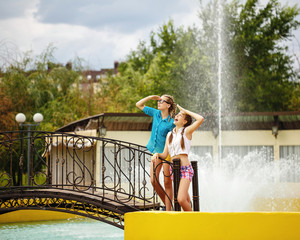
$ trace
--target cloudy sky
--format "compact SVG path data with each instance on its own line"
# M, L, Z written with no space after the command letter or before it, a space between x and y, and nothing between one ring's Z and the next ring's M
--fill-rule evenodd
M173 20L176 26L189 26L193 24L199 24L197 13L200 5L198 0L0 0L0 48L4 46L9 49L13 49L20 52L33 51L34 54L38 54L45 50L51 42L56 49L54 55L56 61L64 64L69 61L77 57L83 58L87 67L92 69L111 68L114 61L122 61L131 49L135 49L140 40L149 40L151 30L155 31L164 23L171 19ZM298 52L299 56L300 43L295 40L290 44L294 52ZM295 4L299 0L280 0L291 5ZM300 30L295 33L300 42Z

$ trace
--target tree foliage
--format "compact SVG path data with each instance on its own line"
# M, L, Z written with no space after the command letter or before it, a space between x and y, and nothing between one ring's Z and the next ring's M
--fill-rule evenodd
M3 88L1 86L0 88L0 97L1 101L0 108L0 131L4 131L9 129L14 125L14 121L13 106L11 99L7 96Z
M55 63L53 56L54 48L50 45L39 57L31 57L30 53L26 53L21 59L18 54L12 61L6 60L0 76L0 95L2 103L0 109L1 129L9 130L15 127L14 115L19 112L24 112L30 122L34 113L41 112L45 118L40 127L46 130L53 130L73 121L102 112L138 112L135 103L140 99L148 95L154 95L169 94L174 96L176 102L194 111L209 113L215 113L218 108L218 71L221 65L222 89L222 111L287 111L300 110L299 72L295 69L292 56L288 52L287 42L293 37L293 30L299 27L299 22L295 19L299 14L299 8L295 6L281 6L277 0L271 0L264 6L259 5L258 0L249 0L242 4L235 0L229 3L222 2L222 15L218 10L220 6L217 0L213 0L209 3L200 7L199 12L200 26L176 27L171 20L164 24L150 34L148 41L140 42L136 49L130 52L124 61L118 66L119 73L114 76L112 72L105 78L99 80L100 91L94 94L92 86L88 92L82 91L80 87L83 80L80 78L82 67L80 63L73 61L72 68ZM3 48L3 40L0 44L0 53L4 53ZM222 37L222 51L217 42ZM224 24L219 26L220 15ZM223 58L220 64L219 59L220 52ZM157 106L154 102L149 102L150 106Z
M40 112L44 115L44 119L40 127L46 130L54 130L63 125L86 116L87 111L79 90L79 80L80 72L64 67L59 64L52 63L52 56L54 49L51 47L46 49L39 57L31 58L26 53L23 60L9 66L2 73L0 84L0 92L2 101L6 103L1 114L6 117L0 118L7 124L2 124L3 128L10 130L16 126L15 122L13 118L18 112L22 112L26 115L28 122L32 121L32 117L35 113Z
M159 29L157 33L152 32L150 38L150 44L148 47L145 42L140 42L136 50L131 52L127 57L126 61L120 64L119 69L119 74L116 76L111 76L106 80L101 83L101 91L98 97L102 103L103 111L132 112L138 111L135 104L138 100L146 96L155 94L159 95L166 94L178 96L181 94L177 91L178 79L173 77L173 71L175 67L176 57L175 53L179 34L179 30L175 29L171 20L167 23L162 25Z
M98 97L98 102L103 104L105 111L138 111L135 106L136 101L148 95L156 94L160 95L165 93L173 95L177 102L195 111L210 113L216 113L218 106L219 79L221 79L222 107L222 112L245 111L280 111L299 110L299 72L294 68L292 57L288 52L287 42L293 37L293 30L299 27L299 22L295 19L299 14L299 8L279 5L278 0L270 0L265 6L261 6L257 0L248 0L244 5L235 0L230 3L224 2L218 7L219 1L214 0L199 9L199 16L202 26L194 26L186 29L182 27L176 28L172 21L162 25L157 32L152 32L148 44L141 42L136 49L128 55L126 61L122 63L119 69L119 75L111 78L102 84L104 90ZM220 16L223 24L219 26ZM221 46L217 43L221 37ZM221 62L218 60L221 53ZM222 13L218 9L223 9Z
M277 0L270 0L264 7L260 8L257 0L248 0L242 8L240 13L236 19L234 19L235 25L233 40L235 48L236 63L235 68L237 69L236 76L237 102L239 110L244 111L278 111L293 110L294 106L292 104L294 98L296 98L297 93L296 89L298 84L299 75L293 68L293 63L292 58L288 53L288 46L283 42L289 40L292 36L292 31L298 27L300 23L296 20L296 16L299 15L299 10L296 6L290 7L284 6L282 8Z

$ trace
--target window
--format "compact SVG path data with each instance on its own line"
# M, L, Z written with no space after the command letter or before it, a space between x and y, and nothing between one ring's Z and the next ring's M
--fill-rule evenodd
M283 182L300 182L300 146L280 146L280 159L279 163L280 175L280 181Z
M298 159L300 162L300 146L280 146L280 158L287 158L294 157Z
M223 172L232 177L238 176L242 176L249 181L259 181L258 179L262 180L269 179L269 173L274 167L274 160L273 146L223 146L221 149L221 155L220 166ZM268 169L268 171L265 170Z
M274 157L273 148L273 146L224 146L221 148L222 154L222 158L225 158L229 156L230 155L234 155L240 158L243 158L250 154L258 154L260 158L262 158L268 162L273 161Z
M192 161L198 161L198 168L204 167L209 168L211 168L213 164L213 147L211 146L191 146L191 151L189 156L189 160Z

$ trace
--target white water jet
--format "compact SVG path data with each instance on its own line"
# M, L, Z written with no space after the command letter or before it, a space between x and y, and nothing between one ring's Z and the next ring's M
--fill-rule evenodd
M219 139L218 149L219 149L218 153L219 157L219 162L221 158L222 160L222 137L221 133L222 129L222 121L221 123L222 117L222 69L223 54L223 41L222 36L223 16L223 9L222 5L218 0L217 17L217 28L218 48L218 65L217 63L218 69L218 76L217 74L218 80L218 125Z
M226 22L228 16L224 13L225 9L223 4L220 0L216 0L212 6L206 13L210 13L207 30L211 29L211 32L206 32L209 36L207 42L208 48L203 47L206 55L210 57L210 73L213 90L212 94L218 94L214 98L214 103L213 114L217 114L216 121L212 124L213 130L218 129L218 140L218 152L215 160L211 157L212 151L204 157L191 154L190 161L198 160L198 169L200 192L200 211L217 212L272 211L294 211L300 197L300 163L299 154L296 160L288 157L274 161L273 156L273 149L264 149L250 150L255 146L238 146L248 150L247 154L242 156L226 154L232 150L230 146L222 147L222 131L224 131L224 126L230 126L229 118L221 119L226 113L233 112L236 108L234 102L234 82L235 72L232 68L236 63L233 55L231 57L231 45ZM290 175L299 176L299 179L291 179ZM229 129L235 129L232 125ZM190 187L190 195L193 194Z
M265 148L261 150L249 152L246 156L240 157L236 155L230 154L225 158L223 158L219 164L210 164L214 161L209 154L201 158L195 154L191 154L190 160L194 161L198 161L198 178L200 189L200 211L205 212L234 212L257 211L293 211L295 208L294 204L295 200L300 198L300 184L295 182L300 179L296 179L300 174L300 165L299 156L291 157L287 159L281 159L277 161L271 161L266 158L266 154L269 154Z

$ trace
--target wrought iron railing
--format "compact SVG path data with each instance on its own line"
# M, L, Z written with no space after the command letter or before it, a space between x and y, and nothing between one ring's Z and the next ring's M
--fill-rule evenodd
M25 135L26 131L19 131L15 132L4 132L0 133L0 188L9 188L22 186L27 187L33 186L38 187L51 186L59 188L72 189L80 192L85 191L95 192L101 189L103 193L111 191L117 200L119 194L128 196L128 200L135 198L151 200L153 193L149 187L149 175L148 171L150 163L150 154L144 146L117 140L95 137L80 136L73 134L49 132L33 131L30 140ZM30 154L27 153L26 143L30 145ZM29 182L24 181L29 174Z
M115 216L105 213L104 208L112 211L119 216L129 211L156 209L160 208L160 202L154 191L150 181L150 173L151 155L144 146L123 141L91 136L82 136L74 134L52 132L32 131L29 138L26 131L0 132L0 194L13 191L35 191L39 193L40 203L45 202L41 197L53 196L51 206L62 205L63 200L57 201L62 194L65 200L72 193L76 192L76 199L92 199L94 205L90 206L82 203L79 208L77 203L70 204L71 198L65 202L64 206L72 205L73 210L76 204L78 209L93 209L97 201L101 201L101 215ZM11 205L16 204L17 199L9 200Z

